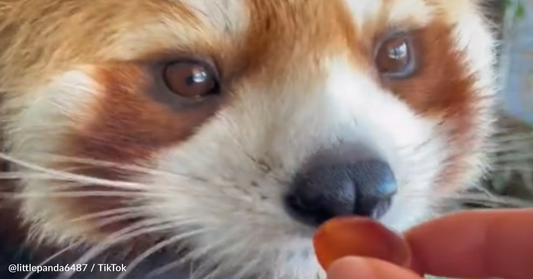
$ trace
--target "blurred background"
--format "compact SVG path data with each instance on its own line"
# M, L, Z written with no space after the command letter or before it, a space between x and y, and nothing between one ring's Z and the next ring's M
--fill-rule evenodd
M499 131L495 138L495 146L490 158L494 161L494 169L490 176L486 178L483 185L491 194L519 198L533 203L533 0L487 0L491 7L491 14L501 40L499 51L500 58L499 62L501 94L501 118L498 123ZM473 206L487 206L491 203L473 202Z

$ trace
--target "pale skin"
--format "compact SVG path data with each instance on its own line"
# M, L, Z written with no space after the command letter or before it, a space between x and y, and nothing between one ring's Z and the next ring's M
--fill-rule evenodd
M412 229L404 234L413 251L413 263L409 268L404 268L382 261L368 258L356 257L349 257L338 260L328 269L328 279L422 279L421 273L452 278L465 278L476 279L493 278L516 279L529 279L533 278L533 210L519 209L521 210L501 210L467 211L446 216L423 224Z

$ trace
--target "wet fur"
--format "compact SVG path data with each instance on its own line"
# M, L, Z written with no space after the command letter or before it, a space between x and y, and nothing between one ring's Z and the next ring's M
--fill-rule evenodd
M422 0L271 0L210 1L196 0L94 0L82 3L72 0L4 0L0 4L0 80L3 145L13 181L3 187L3 222L16 231L4 232L7 238L20 234L28 255L45 254L30 261L36 261L77 242L95 251L100 247L112 263L126 257L126 264L163 240L165 261L194 261L192 277L215 277L304 279L324 275L314 260L309 235L313 230L291 219L282 208L281 197L305 159L321 148L333 147L341 142L366 141L374 143L392 166L400 183L397 197L382 222L401 231L440 213L438 209L448 196L475 185L487 168L485 156L488 139L492 133L494 93L494 41L478 1ZM190 55L209 58L222 70L227 92L218 100L192 110L182 110L153 98L162 89L154 85L153 63ZM412 30L419 50L420 72L406 81L388 82L374 74L371 55L373 45L392 27ZM115 233L140 223L151 229L128 239ZM93 254L81 248L62 258L69 261ZM111 249L100 245L123 238L125 246ZM103 226L100 222L121 213L123 217ZM94 216L95 212L114 212L111 216ZM144 262L151 271L161 265ZM140 277L147 272L140 268L135 270Z

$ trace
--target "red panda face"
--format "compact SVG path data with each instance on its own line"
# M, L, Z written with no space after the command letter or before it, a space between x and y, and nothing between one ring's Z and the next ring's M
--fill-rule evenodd
M80 240L94 244L134 224L144 224L146 235L165 235L171 245L186 244L190 259L201 259L205 270L242 275L259 274L279 278L310 278L321 272L312 255L310 234L317 225L331 217L355 214L373 217L400 231L432 216L444 197L472 184L484 168L484 150L493 123L493 41L478 1L420 0L233 0L129 0L94 0L83 4L67 0L9 1L0 12L2 45L0 56L0 81L5 89L2 106L7 157L14 161L13 168L24 173L17 188L21 198L21 217L29 224L32 238L58 245Z

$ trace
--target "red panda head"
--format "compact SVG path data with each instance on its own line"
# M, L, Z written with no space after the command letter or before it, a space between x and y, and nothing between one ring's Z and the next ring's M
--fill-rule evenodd
M473 184L483 170L486 141L492 130L494 86L493 40L478 1L420 0L267 0L95 0L82 3L66 0L25 0L6 2L0 11L1 26L0 81L3 93L5 156L14 162L12 168L22 174L16 189L21 198L20 212L34 239L60 245L80 240L92 245L123 229L141 224L152 229L136 236L162 235L188 247L190 259L201 259L206 270L244 275L268 274L276 278L310 278L320 272L312 254L310 234L317 225L331 217L354 214L374 217L401 231L431 216L443 197Z

